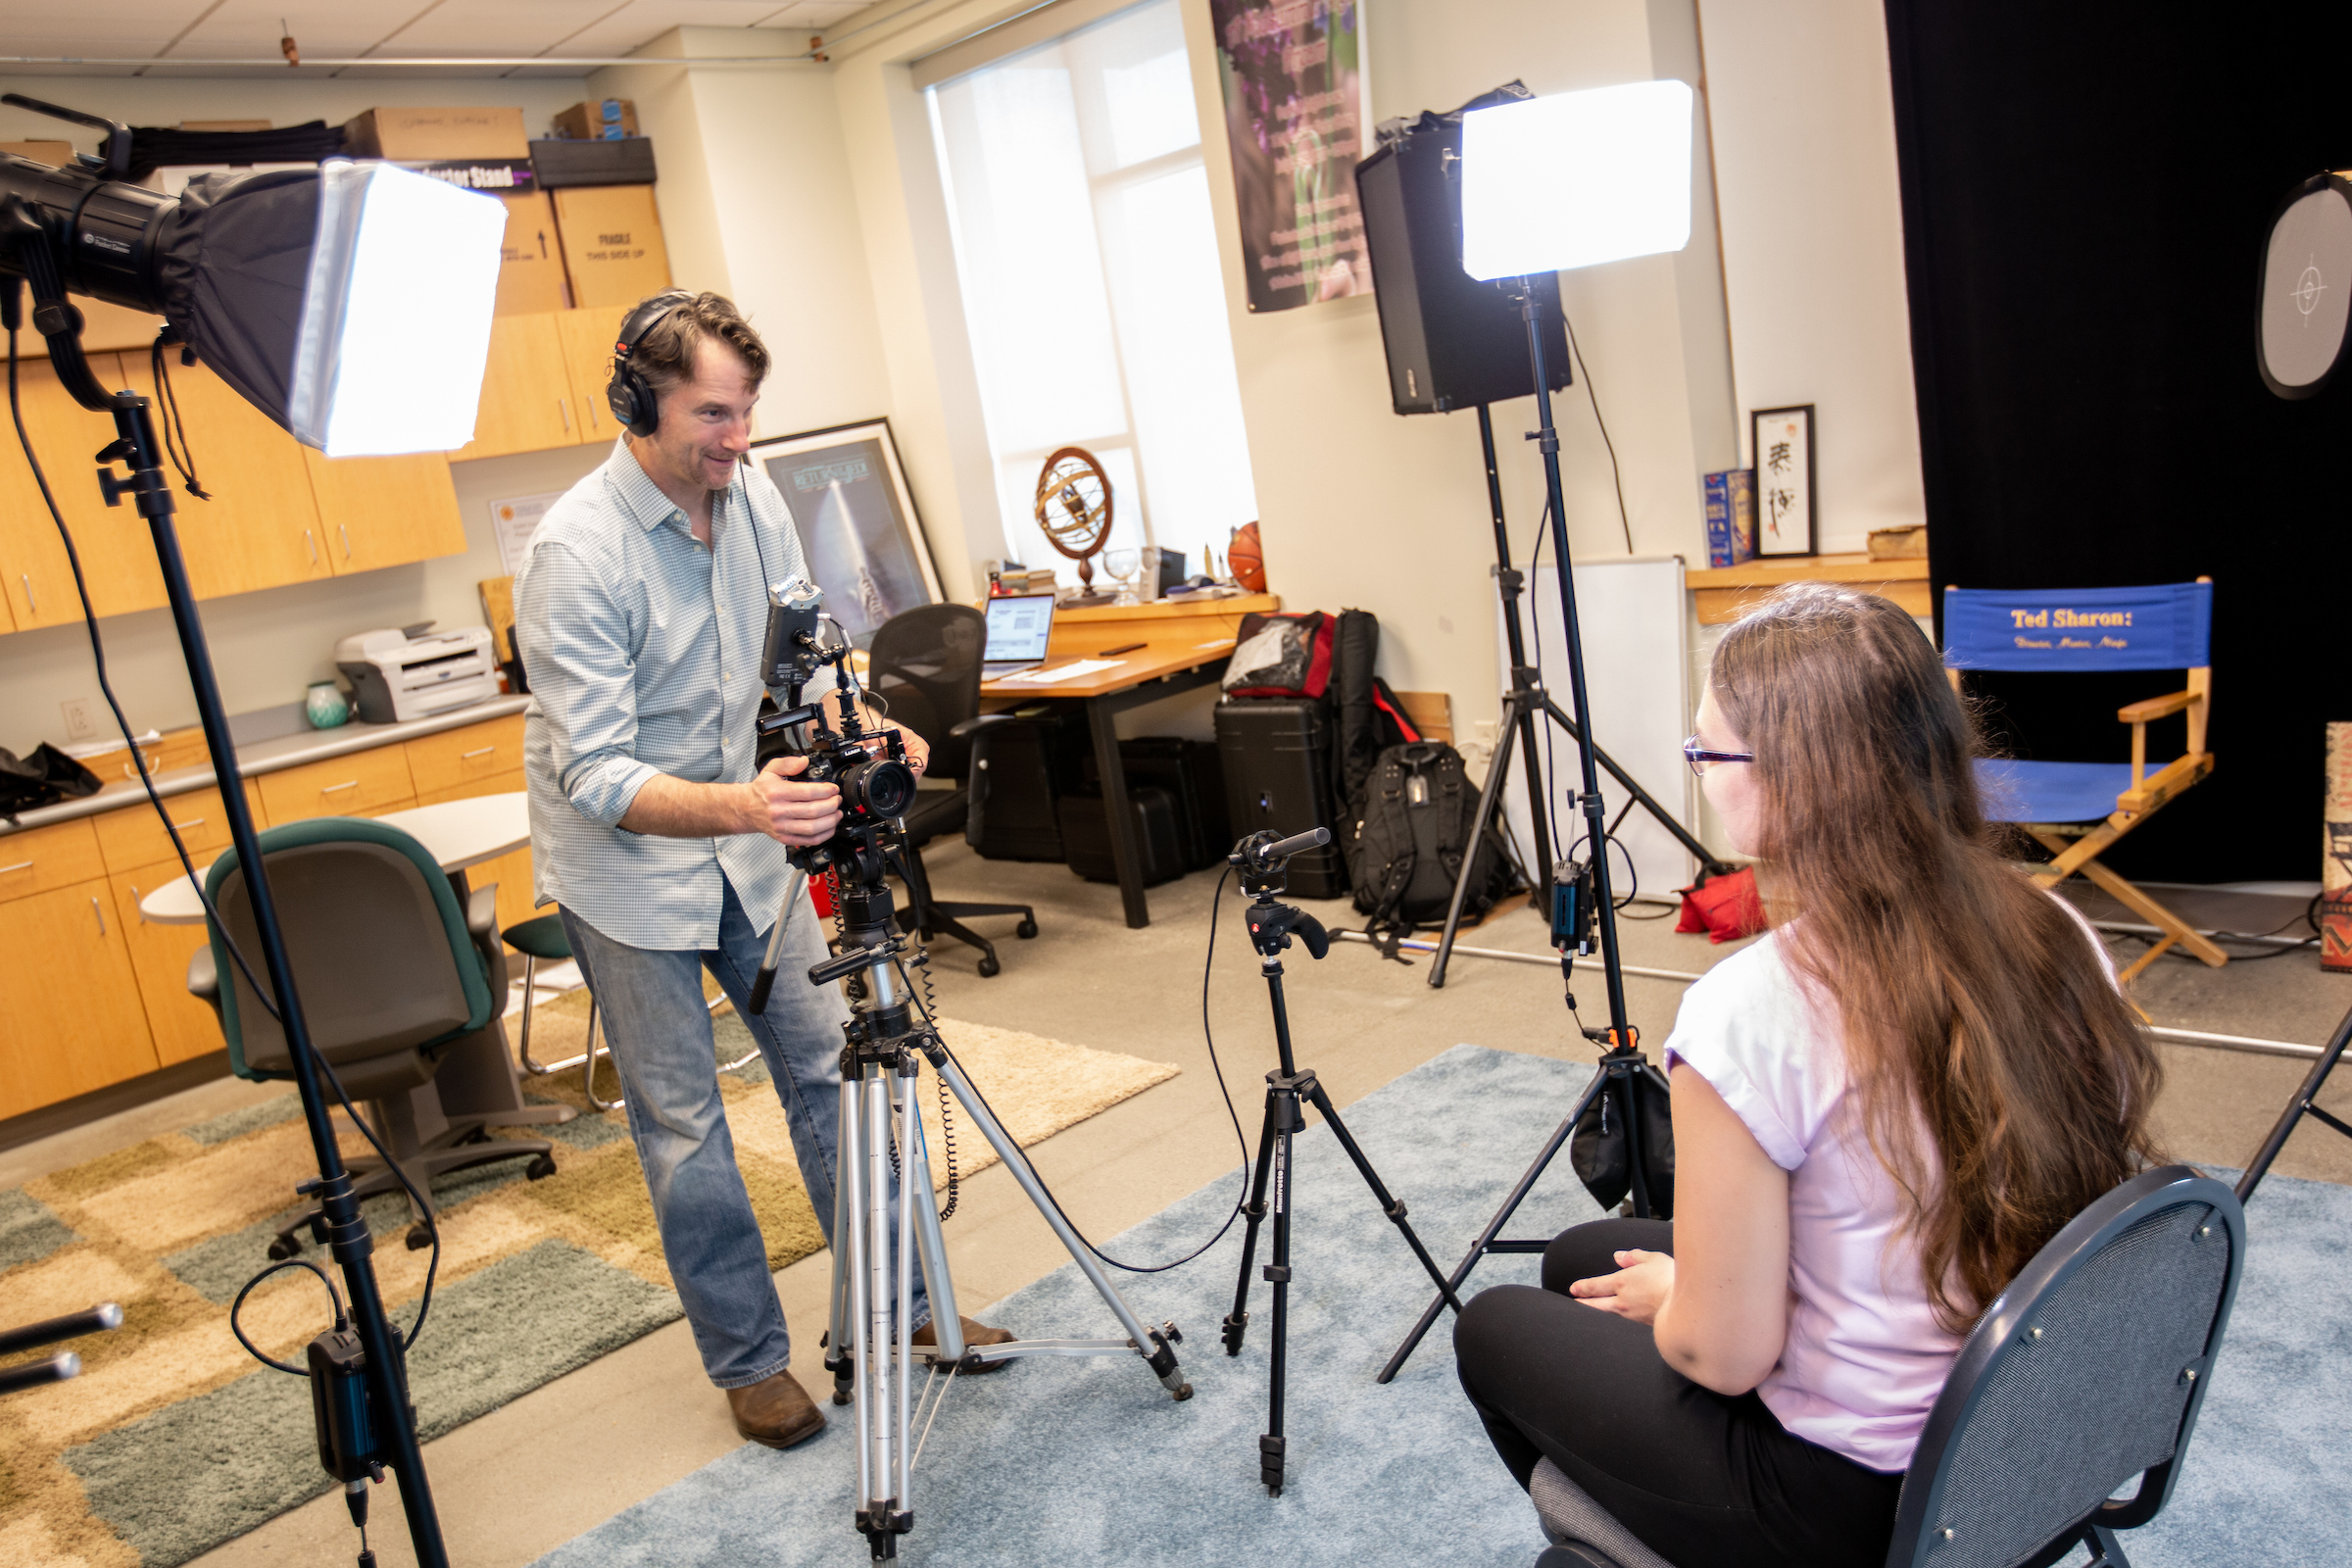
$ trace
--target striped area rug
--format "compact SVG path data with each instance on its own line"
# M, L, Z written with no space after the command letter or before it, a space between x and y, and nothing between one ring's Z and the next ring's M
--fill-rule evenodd
M22 1323L114 1299L126 1310L120 1332L76 1342L86 1368L79 1380L0 1399L0 1564L171 1568L323 1492L305 1381L260 1368L231 1338L226 1311L290 1208L290 1184L314 1171L297 1101L290 1093L0 1193L0 1320ZM543 1133L557 1144L557 1174L524 1181L519 1160L440 1180L444 1247L430 1321L411 1360L412 1389L429 1440L680 1316L644 1185L621 1116L588 1109L574 1071L532 1088L584 1113ZM1024 1147L1174 1076L1177 1068L1030 1035L946 1020L942 1029L958 1057ZM738 1157L776 1268L819 1250L823 1238L796 1167L784 1115L760 1061L721 1078ZM265 1351L289 1359L330 1320L317 1278L299 1270L279 1274L249 1297L240 1322ZM429 1253L405 1249L406 1200L369 1201L381 1290L403 1323L414 1313ZM569 997L535 1019L534 1054L555 1060L580 1050L585 1008ZM721 1062L751 1051L739 1019L715 1020ZM960 1167L977 1171L997 1158L975 1135L957 1138ZM941 1148L936 1096L922 1094L931 1148ZM346 1127L347 1152L365 1147Z

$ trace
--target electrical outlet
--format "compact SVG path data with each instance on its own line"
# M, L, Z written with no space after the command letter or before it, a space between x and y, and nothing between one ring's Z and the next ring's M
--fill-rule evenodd
M92 698L78 697L61 703L69 743L81 743L99 740L102 735L98 717L99 708Z

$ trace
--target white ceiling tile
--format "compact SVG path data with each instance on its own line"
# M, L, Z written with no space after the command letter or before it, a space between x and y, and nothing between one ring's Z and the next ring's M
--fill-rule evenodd
M199 24L171 51L172 58L273 58L279 54L279 39L289 31L304 56L317 59L358 56L422 8L428 0L385 0L374 6L357 6L338 0L227 0Z
M580 32L560 46L560 54L623 56L678 26L752 27L778 9L779 0L633 0L623 9Z
M766 22L765 25L780 27L809 27L820 31L835 27L846 19L870 8L871 0L799 0Z

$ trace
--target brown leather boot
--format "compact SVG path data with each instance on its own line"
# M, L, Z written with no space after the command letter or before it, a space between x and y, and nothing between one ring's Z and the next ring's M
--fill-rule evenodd
M819 1434L826 1425L826 1417L788 1369L756 1384L725 1390L737 1431L744 1439L775 1448L788 1448Z
M966 1348L1006 1343L1015 1338L1009 1331L985 1325L967 1317L958 1316ZM927 1323L911 1335L911 1345L920 1348L936 1347L937 1341L934 1325ZM1003 1370L1011 1363L1005 1360L993 1360L963 1369L962 1376L985 1375Z

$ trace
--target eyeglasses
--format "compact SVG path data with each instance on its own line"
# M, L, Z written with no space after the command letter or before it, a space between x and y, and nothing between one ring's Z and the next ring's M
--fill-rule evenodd
M1716 763L1751 762L1755 760L1753 754L1722 752L1703 749L1697 736L1693 735L1686 739L1681 749L1694 775L1703 776L1708 765Z

